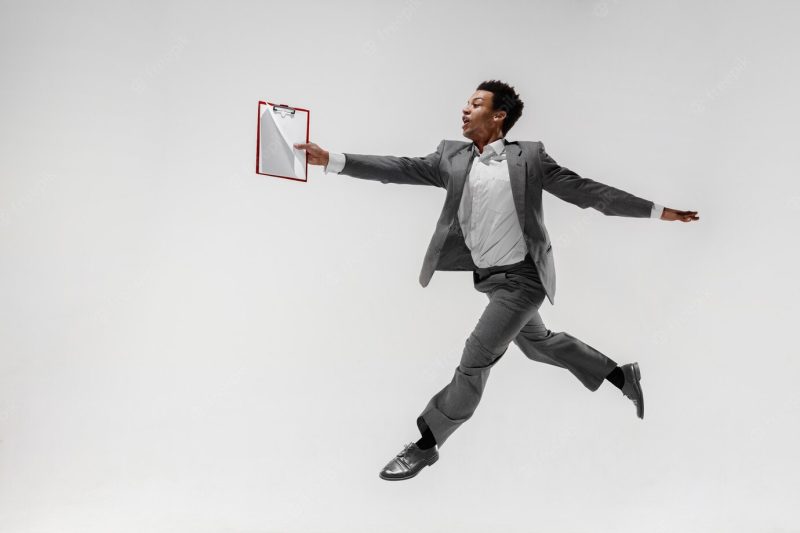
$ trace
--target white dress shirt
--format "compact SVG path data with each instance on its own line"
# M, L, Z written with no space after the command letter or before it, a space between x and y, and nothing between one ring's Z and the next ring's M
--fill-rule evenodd
M481 268L517 263L523 260L527 252L527 247L517 215L511 189L505 149L504 139L500 138L486 146L481 154L473 144L474 156L458 209L458 217L467 247L469 248L475 265Z
M464 189L458 211L458 217L465 240L476 266L482 268L516 263L523 260L527 252L527 248L517 215L511 189L505 150L505 140L501 138L487 145L481 154L473 144L474 157ZM330 152L328 165L324 169L325 173L339 173L345 167L346 157L343 153ZM651 210L651 218L660 218L664 207L655 203Z

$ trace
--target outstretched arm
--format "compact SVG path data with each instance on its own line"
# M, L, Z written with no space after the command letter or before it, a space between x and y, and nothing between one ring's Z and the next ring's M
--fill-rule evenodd
M667 221L676 221L689 222L699 220L698 212L671 209L640 198L621 190L587 178L583 178L567 168L559 166L546 152L542 143L540 143L540 157L543 173L543 188L561 199L584 208L591 207L607 215L635 217L646 217L657 218Z
M379 181L385 184L389 183L423 185L428 185L446 188L439 170L439 163L441 159L444 141L440 141L436 151L423 157L407 157L354 154L341 154L328 152L313 143L295 144L295 148L306 150L309 164L325 165L325 172L335 172L358 178Z
M619 216L643 218L660 215L658 211L658 206L652 202L638 197L617 188L580 176L566 167L559 166L545 151L544 145L540 143L539 153L542 169L542 182L543 189L563 200L578 206L583 209L591 207L608 216Z

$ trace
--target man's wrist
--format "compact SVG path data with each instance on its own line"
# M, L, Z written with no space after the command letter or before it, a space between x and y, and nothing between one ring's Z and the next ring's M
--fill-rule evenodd
M652 218L661 218L665 207L658 204L653 203L650 216Z
M330 173L334 173L338 174L344 168L346 159L344 154L335 152L329 152L329 157L328 162L324 169L324 174Z

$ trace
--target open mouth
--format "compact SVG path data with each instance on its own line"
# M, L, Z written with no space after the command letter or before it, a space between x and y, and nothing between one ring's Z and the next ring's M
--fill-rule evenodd
M466 128L469 123L469 119L463 118L462 119L462 129Z

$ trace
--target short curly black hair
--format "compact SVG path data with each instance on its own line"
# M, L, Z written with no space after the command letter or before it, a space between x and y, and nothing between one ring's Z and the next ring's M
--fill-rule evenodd
M503 136L509 131L521 116L524 105L514 87L498 80L488 80L480 83L476 89L492 92L493 110L499 111L501 110L507 113L502 125Z

